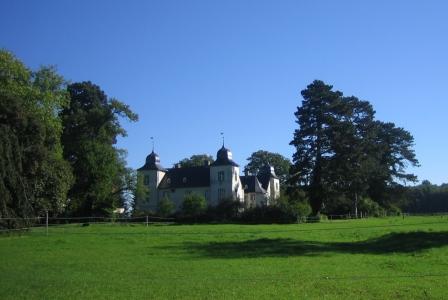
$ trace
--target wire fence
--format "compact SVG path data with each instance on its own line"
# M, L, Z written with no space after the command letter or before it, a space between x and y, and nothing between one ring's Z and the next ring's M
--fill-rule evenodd
M334 215L328 216L324 219L318 220L314 217L306 218L302 218L302 225L307 225L314 223L321 225L312 227L306 226L289 227L282 229L274 229L252 230L237 231L233 230L227 231L190 231L186 232L180 231L152 231L151 234L156 235L205 235L228 234L253 234L299 232L320 231L355 230L418 226L422 226L442 224L448 224L448 213L420 214L412 214L406 213L398 217L407 222L399 223L374 224L362 223L363 220L373 219L365 217L362 218L349 215ZM28 233L33 232L49 234L55 232L54 229L60 229L64 232L68 232L72 229L94 225L104 225L133 226L137 225L148 227L155 225L174 225L183 223L177 223L175 218L171 218L154 216L130 217L49 217L47 214L45 217L21 218L0 218L0 224L4 226L9 222L17 222L28 225L15 228L0 228L0 233L8 233L21 232ZM145 232L122 231L118 232L98 232L90 231L86 232L76 231L70 233L79 234L145 234ZM421 222L410 222L413 217L424 217L439 217L440 219L436 221ZM351 223L355 220L361 221L354 226L342 226L342 225ZM391 217L381 217L375 219L386 219ZM250 224L236 223L240 225L248 225Z

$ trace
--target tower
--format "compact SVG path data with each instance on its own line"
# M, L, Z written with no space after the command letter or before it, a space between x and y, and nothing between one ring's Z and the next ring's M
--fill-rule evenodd
M210 200L210 204L215 206L220 202L218 201L227 200L244 201L244 192L239 175L239 165L232 160L232 152L228 149L224 147L224 142L222 148L218 150L215 162L210 165L210 191L211 195Z
M145 165L137 170L138 174L143 180L143 186L147 189L148 193L146 199L137 199L137 203L136 207L138 210L151 211L156 211L157 209L159 199L157 187L166 173L168 171L160 165L160 157L153 150L146 158Z

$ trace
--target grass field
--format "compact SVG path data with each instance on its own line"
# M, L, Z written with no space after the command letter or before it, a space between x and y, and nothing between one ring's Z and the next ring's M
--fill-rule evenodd
M177 299L201 298L206 299L269 299L273 298L364 299L392 298L411 299L448 299L448 216L350 220L294 225L172 225L168 226L120 225L70 225L50 228L48 237L43 228L18 236L0 235L0 299L44 299L67 298L110 299L114 298Z

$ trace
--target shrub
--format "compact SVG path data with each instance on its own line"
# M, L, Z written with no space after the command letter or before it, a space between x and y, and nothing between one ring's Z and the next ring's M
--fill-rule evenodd
M206 208L206 201L204 197L200 195L194 194L190 194L185 197L182 206L182 210L185 216L188 217L192 217L196 219L199 216L205 212Z
M174 208L174 204L168 197L164 197L159 201L158 206L158 213L163 217L165 217L169 215L173 212Z

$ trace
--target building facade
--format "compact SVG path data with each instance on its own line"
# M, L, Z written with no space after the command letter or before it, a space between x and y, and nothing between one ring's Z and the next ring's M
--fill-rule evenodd
M269 205L271 200L280 196L280 184L273 167L267 165L256 175L250 175L240 176L240 169L238 164L233 161L232 152L223 146L218 150L215 162L204 161L203 166L191 167L184 167L177 165L170 169L164 169L160 163L160 157L153 151L147 156L145 164L137 170L143 181L144 186L149 190L146 199L137 199L136 210L157 212L160 200L164 198L169 199L174 205L176 210L180 210L186 195L195 194L203 196L209 206L216 206L220 201L229 199L241 202L246 207Z

